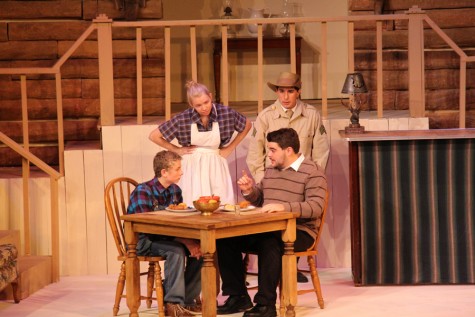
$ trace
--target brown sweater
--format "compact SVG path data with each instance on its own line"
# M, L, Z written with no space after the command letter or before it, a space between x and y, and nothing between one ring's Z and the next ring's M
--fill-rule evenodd
M253 205L260 206L271 203L278 203L283 204L285 209L297 215L297 229L305 231L315 238L319 226L321 222L321 215L323 210L327 187L327 182L324 170L306 157L300 166L298 171L291 169L281 170L270 167L266 169L264 177L261 182L255 185L251 193L244 198L248 199Z

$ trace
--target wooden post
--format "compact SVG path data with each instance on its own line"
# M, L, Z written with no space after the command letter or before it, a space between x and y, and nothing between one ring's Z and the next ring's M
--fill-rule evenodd
M137 73L136 77L137 85L136 89L137 93L137 124L143 124L143 74L142 51L142 28L136 28L136 65Z
M171 117L171 28L166 26L164 30L165 44L165 120L169 120Z
M376 32L377 54L377 117L382 119L383 115L383 56L382 25L382 21L376 21Z
M26 255L31 255L31 249L30 216L29 183L30 173L30 161L26 158L23 157L22 162L23 191L23 216L24 238L24 251ZM27 90L26 75L20 75L21 94L22 116L23 147L25 151L29 152L29 135L27 101Z
M58 138L58 142L59 164L59 170L60 174L64 175L64 126L63 113L62 90L62 86L61 73L55 73L56 92L57 114Z
M258 113L260 113L263 109L263 29L262 24L258 24L258 47L257 51L258 63L258 81L257 85L258 89Z
M328 62L327 53L327 49L328 45L327 40L327 22L322 22L321 27L321 42L322 40L321 47L321 76L322 98L322 114L323 118L328 118L328 95L327 91L328 85L328 70L327 66Z
M416 6L414 6L405 13L409 14L408 39L408 59L409 81L408 85L409 93L409 109L411 117L425 117L425 99L424 62L424 43L423 26L424 12Z
M54 176L50 176L50 190L51 212L51 242L52 252L51 250L52 258L52 271L51 269L52 282L58 282L60 279L60 250L59 243L60 239L59 228L59 200L58 179Z
M222 79L221 98L221 103L225 105L229 105L229 74L228 67L229 69L228 61L228 57L227 34L227 25L222 25L221 27L222 43L222 72L223 76L221 77Z
M112 20L102 13L92 21L97 25L98 33L98 49L99 71L100 93L100 125L105 126L115 125L114 106L114 94L113 71L112 37Z
M196 26L190 26L190 51L191 59L190 64L191 62L191 68L192 80L196 82L198 81L197 68L197 55Z

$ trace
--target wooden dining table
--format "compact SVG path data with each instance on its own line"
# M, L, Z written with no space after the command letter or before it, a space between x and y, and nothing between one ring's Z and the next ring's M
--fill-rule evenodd
M284 304L285 316L290 317L296 316L294 310L297 300L296 262L293 247L296 236L296 220L291 212L261 213L259 208L251 211L238 213L219 211L207 216L202 215L198 212L182 213L176 213L160 211L126 215L120 216L124 223L126 243L129 245L126 262L126 282L127 304L130 311L129 316L139 316L138 311L140 304L140 269L136 251L136 247L139 232L146 233L166 235L200 240L201 251L203 255L203 263L201 271L202 291L202 316L209 317L216 317L216 294L217 296L215 257L217 239L274 231L282 231L282 238L284 245L284 253L282 259L282 292Z

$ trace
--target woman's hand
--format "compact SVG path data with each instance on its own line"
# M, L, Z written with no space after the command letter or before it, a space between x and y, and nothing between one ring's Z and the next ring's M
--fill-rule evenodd
M193 153L196 147L197 146L190 146L186 147L178 147L173 151L181 156L187 155Z
M221 147L219 154L220 152L220 156L224 157L222 158L227 158L232 152L233 150L228 147L223 147L222 149Z

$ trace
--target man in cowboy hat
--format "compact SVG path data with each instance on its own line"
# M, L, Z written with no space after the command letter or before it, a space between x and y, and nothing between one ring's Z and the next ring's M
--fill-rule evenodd
M326 131L319 112L314 106L304 103L299 99L302 85L299 75L291 72L282 72L274 83L268 82L267 84L272 90L276 92L278 99L270 106L264 109L258 116L255 121L246 161L249 169L256 183L260 182L264 175L265 168L271 165L268 158L266 137L268 133L283 128L292 128L298 133L300 141L300 152L307 158L309 158L325 170L329 154L329 145ZM298 272L297 279L300 284L309 281L303 273Z
M274 83L268 82L267 84L272 90L276 92L278 99L270 106L264 109L257 117L254 126L246 162L251 173L257 184L263 178L265 167L270 166L270 160L266 161L267 153L266 135L270 132L283 128L292 128L297 131L300 139L300 152L306 157L311 159L325 170L329 154L329 145L325 127L323 126L321 116L319 112L314 106L304 103L299 99L301 92L301 83L300 76L294 73L286 72L282 72Z

